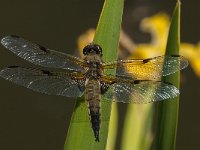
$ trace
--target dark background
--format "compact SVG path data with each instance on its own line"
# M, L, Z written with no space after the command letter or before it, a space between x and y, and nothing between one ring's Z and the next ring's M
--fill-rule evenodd
M46 95L37 93L4 80L0 78L0 150L62 150L74 105L75 103L74 99L68 99L64 97ZM77 48L77 37L86 30L91 27L95 28L98 20L103 3L103 0L70 0L72 1L56 0L0 0L0 38L8 35L13 34L25 37L30 40L53 49L73 54ZM181 88L180 103L180 113L177 140L177 150L199 149L200 121L199 117L200 111L199 107L200 103L199 99L200 95L199 89L200 80L193 72L189 66L187 69L183 71L184 83ZM138 23L142 17L151 15L157 12L163 11L171 14L175 5L175 0L126 0L123 19L123 27L128 34L137 42L148 42L150 36L146 34L142 33L138 30ZM183 1L182 8L181 41L195 44L199 41L200 25L199 12L200 0L193 0L191 1ZM32 65L13 55L1 45L0 48L0 68L11 65L33 66ZM145 9L145 13L138 13L139 8Z

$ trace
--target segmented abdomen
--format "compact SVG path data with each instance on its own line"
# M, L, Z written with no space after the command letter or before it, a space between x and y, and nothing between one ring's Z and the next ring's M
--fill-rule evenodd
M100 96L101 91L100 82L99 80L89 79L86 81L85 90L85 98L88 104L90 120L92 127L96 140L97 141L99 141L99 137L100 123Z

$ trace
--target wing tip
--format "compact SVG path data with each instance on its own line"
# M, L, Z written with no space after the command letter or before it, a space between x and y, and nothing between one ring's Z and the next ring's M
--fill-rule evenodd
M0 71L0 77L1 77L7 80L6 76L5 75L5 71L9 68L5 68L1 70Z
M18 68L20 66L16 66L12 65L14 66L9 66L6 68Z
M21 38L17 35L10 35L10 37L17 38Z
M8 37L9 36L6 36L1 39L1 44L4 45L5 45L5 42Z
M169 85L168 86L172 89L170 90L169 90L172 95L171 96L173 97L168 97L170 98L174 98L178 96L179 94L180 96L180 91L177 87L172 84L173 83L167 82L166 81L162 83ZM167 98L167 99L168 99L168 98Z
M188 59L181 55L177 55L173 54L175 55L171 55L171 57L177 57L181 59L179 60L184 60L182 62L184 63L182 64L183 66L179 69L181 70L186 68L189 64Z
M186 60L186 58L182 56L182 57L184 60L184 65L181 70L187 68L189 66L189 62L187 58Z
M19 36L15 35L9 35L7 36L6 36L1 39L1 44L5 46L6 46L6 41L11 38L21 38Z

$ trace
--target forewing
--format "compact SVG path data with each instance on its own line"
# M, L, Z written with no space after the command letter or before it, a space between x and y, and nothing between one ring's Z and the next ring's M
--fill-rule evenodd
M17 36L6 36L8 37L4 37L1 41L2 45L4 46L18 56L28 61L37 65L44 66L44 67L59 68L72 70L79 71L83 71L83 67L84 63L78 58L74 57L70 55L55 51L33 43L22 38Z
M170 56L162 56L146 59L135 59L125 60L121 60L111 63L105 63L103 66L104 69L112 69L117 68L117 70L116 75L121 76L129 76L135 79L140 80L156 80L161 79L162 76L166 76L174 73L187 67L188 65L188 61L184 57L177 55L174 55Z
M165 100L171 98L173 98L179 95L179 91L176 87L169 83L165 83L158 81L141 81L137 80L139 81L134 81L134 83L128 82L130 83L118 82L110 86L109 90L104 94L102 95L103 99L113 100L117 102L130 103L137 103L135 104L144 103L148 103L152 102Z
M53 72L45 70L39 70L31 68L23 68L16 66L11 66L0 71L0 76L7 80L8 80L17 84L33 90L39 92L51 95L59 95L69 97L79 97L82 95L84 87L84 82L82 81L77 81L73 80L68 76L64 73L60 72Z

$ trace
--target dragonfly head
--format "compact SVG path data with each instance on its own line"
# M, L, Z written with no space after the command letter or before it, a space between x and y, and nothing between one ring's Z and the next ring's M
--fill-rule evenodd
M92 44L92 43L84 47L83 52L84 55L86 55L94 53L98 54L102 56L102 47L101 49L100 45L96 44Z

